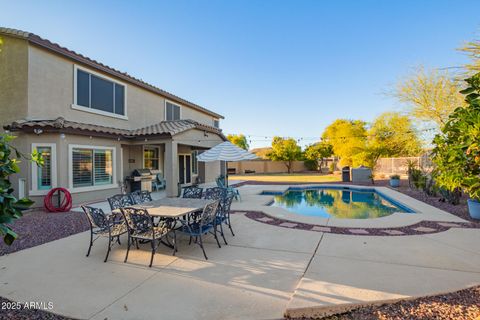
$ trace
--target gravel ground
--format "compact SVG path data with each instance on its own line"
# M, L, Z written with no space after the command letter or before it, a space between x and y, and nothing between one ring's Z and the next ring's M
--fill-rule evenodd
M83 213L75 212L71 211L66 213L50 213L40 210L26 212L20 219L18 219L10 226L19 236L11 246L7 246L1 240L0 245L0 256L3 255L42 244L69 236L89 229L88 222Z
M480 319L480 286L447 294L401 302L374 307L366 307L354 310L350 312L334 316L323 318L325 320L355 320L359 319L366 320L371 320L375 319L382 320L424 320L428 319L443 320L469 320Z

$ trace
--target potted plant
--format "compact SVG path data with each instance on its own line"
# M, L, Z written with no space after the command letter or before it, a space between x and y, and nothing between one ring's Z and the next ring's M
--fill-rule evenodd
M436 166L436 178L438 185L452 192L458 192L461 190L469 195L468 204L470 216L475 219L480 219L480 109L480 73L466 80L469 86L460 92L466 95L466 106L457 108L450 116L448 121L442 129L442 133L437 135L434 140L433 160Z
M395 188L400 186L400 176L397 174L393 175L391 175L390 178L390 185L391 187L395 187Z

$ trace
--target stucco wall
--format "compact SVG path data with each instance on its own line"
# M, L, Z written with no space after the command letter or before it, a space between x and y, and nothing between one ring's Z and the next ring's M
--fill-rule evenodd
M3 125L10 123L13 121L24 118L27 114L28 97L27 95L28 73L28 45L26 41L21 39L5 36L0 36L4 43L0 48L0 132L3 131Z
M29 116L33 118L49 119L61 116L74 121L127 129L137 128L153 124L165 120L165 98L136 86L125 83L126 89L127 112L128 120L120 119L73 109L74 97L74 62L34 46L29 46L29 88L28 92L29 102L28 106ZM214 117L182 105L182 118L195 120L212 126ZM99 71L88 69L95 72Z
M251 161L229 162L228 167L232 169L233 167L236 171L236 174L243 174L247 171L253 171L256 173L286 173L287 169L283 161L259 160L257 161ZM292 172L298 172L309 171L305 166L303 161L293 161Z
M63 139L60 134L50 134L46 133L38 135L30 134L22 134L20 133L15 141L15 145L20 151L29 154L32 150L32 143L54 143L56 146L56 160L57 168L56 172L57 180L57 187L70 188L69 167L69 145L98 146L115 148L115 174L113 182L114 186L108 189L82 192L79 192L74 189L72 191L74 204L103 200L110 196L120 192L118 185L121 175L121 165L120 142L116 140L99 138L89 138L88 136L66 135ZM11 180L15 190L15 194L18 195L18 180L22 178L27 180L26 191L30 198L36 202L34 207L39 207L43 206L43 195L34 195L30 194L32 189L32 166L30 162L23 160L20 164L21 173L13 176Z

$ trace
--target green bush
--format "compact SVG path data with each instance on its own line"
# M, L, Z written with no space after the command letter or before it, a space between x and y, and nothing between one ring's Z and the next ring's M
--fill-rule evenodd
M392 176L391 174L390 179L399 180L400 179L400 175L396 174L393 175Z
M0 233L3 237L4 242L10 246L17 237L17 235L9 225L12 223L22 215L22 211L30 207L34 202L26 198L18 199L13 195L14 190L12 187L9 176L19 173L20 171L18 164L21 158L28 158L10 144L14 137L7 134L0 134ZM29 160L36 161L39 165L43 165L43 161L41 157L35 150L32 154Z
M329 172L330 174L334 173L336 166L334 162L331 162L329 165Z
M451 192L458 192L462 189L469 195L471 199L480 200L480 73L466 80L469 86L467 89L461 91L466 97L467 106L458 108L451 114L447 123L442 129L442 133L437 135L434 139L433 160L436 166L437 180L439 186Z
M317 171L318 169L318 162L316 160L312 160L306 159L308 160L304 160L304 164L306 168L310 171Z

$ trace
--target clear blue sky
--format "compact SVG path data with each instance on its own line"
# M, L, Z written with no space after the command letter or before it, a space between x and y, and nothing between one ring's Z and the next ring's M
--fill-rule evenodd
M462 65L467 59L455 50L466 41L480 38L480 1L401 0L395 1L267 1L177 1L164 2L150 1L18 1L0 1L0 25L29 31L128 73L224 115L226 119L220 124L226 133L242 133L253 136L252 147L268 145L265 136L319 137L325 126L337 118L356 118L370 121L382 111L401 110L402 106L384 94L413 67L422 64L428 67L446 67Z

